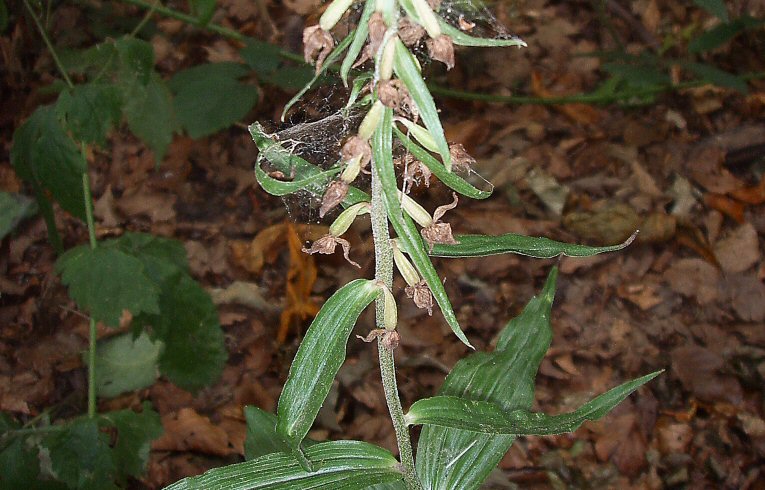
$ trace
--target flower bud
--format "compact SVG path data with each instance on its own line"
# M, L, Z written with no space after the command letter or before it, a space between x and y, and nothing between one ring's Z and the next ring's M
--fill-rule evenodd
M402 123L407 129L410 134L423 146L430 151L438 153L438 147L432 135L427 129L405 118L396 118L396 121Z
M419 283L421 279L418 273L414 267L399 248L395 240L391 240L391 242L393 253L394 261L397 268L408 285L412 287Z
M395 35L392 38L388 39L383 48L379 63L379 80L389 80L393 73L393 68L395 53Z
M340 177L341 180L349 184L355 180L359 173L361 169L361 155L358 155L347 162L346 166L342 173Z
M426 0L412 0L412 3L419 18L419 22L423 26L430 37L435 39L441 35L441 29L435 14Z
M394 298L390 290L384 284L380 283L379 286L383 294L383 321L385 329L390 331L395 329L397 325L397 306Z
M362 121L359 127L358 134L362 139L367 140L372 136L378 125L383 115L384 106L381 101L377 100L372 106Z
M401 205L405 212L416 222L422 227L430 227L433 223L433 219L430 214L415 201L407 195L398 190L401 201Z
M330 235L338 237L344 234L349 228L358 215L369 213L370 202L359 202L343 210L340 214L330 226L329 231Z
M327 8L322 15L319 21L319 24L323 30L328 31L332 29L352 4L354 0L334 0Z

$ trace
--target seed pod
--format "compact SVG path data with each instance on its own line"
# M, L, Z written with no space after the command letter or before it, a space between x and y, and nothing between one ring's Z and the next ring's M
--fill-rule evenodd
M432 9L426 0L411 0L421 24L427 32L430 37L435 39L441 35L441 29L437 19Z
M405 212L416 222L422 227L429 227L434 223L433 219L427 211L409 196L399 191L399 196L401 200L401 205Z
M438 153L438 147L431 133L425 128L407 119L398 117L395 121L402 123L413 137L423 146L431 152Z
M372 106L362 121L359 127L358 134L362 139L367 140L372 136L378 125L382 117L384 109L384 105L378 99Z
M394 261L397 268L408 285L412 287L421 281L421 278L414 267L399 248L395 240L391 240L391 242L393 253Z
M379 286L383 294L383 321L385 329L390 331L395 329L397 325L397 306L394 298L391 292L384 284L380 283Z
M357 216L368 213L370 206L370 202L359 202L347 208L343 211L340 214L330 226L329 231L330 235L338 237L344 234L349 228Z

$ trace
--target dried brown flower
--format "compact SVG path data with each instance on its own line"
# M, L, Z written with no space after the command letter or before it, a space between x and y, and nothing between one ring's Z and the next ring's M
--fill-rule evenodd
M408 17L404 17L399 20L398 27L398 33L399 37L404 44L409 47L412 47L418 44L421 39L426 35L425 29L419 24L413 21Z
M391 351L398 347L400 343L400 333L396 330L391 330L383 332L381 340L382 344L386 349Z
M454 67L455 61L454 52L454 48L452 40L448 35L443 34L434 39L428 39L426 42L429 54L433 59L443 62L449 70Z
M361 155L361 167L365 168L371 160L371 148L368 142L362 138L356 135L354 135L346 141L341 150L341 156L343 160L347 162Z
M377 85L378 95L379 99L384 105L393 109L395 113L405 116L410 116L416 120L417 118L417 111L416 106L408 90L403 82L398 79L383 80Z
M332 36L329 32L325 31L317 24L306 28L303 32L304 56L305 61L310 64L316 63L316 73L320 70L323 63L334 47L334 40Z
M348 192L349 184L341 180L334 180L327 188L323 196L319 212L320 217L322 217L342 202L345 198Z
M404 167L403 175L404 181L404 192L408 193L413 184L424 184L427 188L429 186L432 173L430 169L420 161L415 159L411 154L408 153L395 161L399 166L403 165Z
M453 170L469 172L476 161L466 150L462 144L456 143L450 145L449 148Z
M369 58L374 59L387 31L387 26L380 12L374 12L371 16L368 22L369 36L368 52L367 54Z
M422 280L413 286L407 286L405 289L406 298L412 298L417 307L427 309L428 314L432 316L433 300L432 294L427 284L424 280Z
M434 244L459 244L454 238L449 223L441 223L440 220L448 210L455 208L459 202L456 193L453 193L453 202L449 204L440 206L436 209L433 215L433 223L429 226L422 229L421 233L426 242L430 244L431 250Z
M466 31L468 32L472 30L475 26L475 23L472 22L465 19L461 14L458 20L458 26L462 31Z
M313 242L310 248L303 248L302 251L309 254L319 253L324 254L333 254L338 244L342 247L344 256L347 261L358 268L361 268L359 264L350 259L349 255L350 249L350 243L345 239L329 234L327 234Z

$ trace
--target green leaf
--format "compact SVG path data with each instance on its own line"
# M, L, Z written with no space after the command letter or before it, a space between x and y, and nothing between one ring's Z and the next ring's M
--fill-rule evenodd
M402 211L399 200L397 183L392 158L392 112L391 108L386 108L383 117L372 138L373 166L382 184L388 217L397 235L403 250L408 253L415 267L428 285L448 324L457 337L469 347L472 347L459 324L442 282L429 257L426 247L420 234L411 218Z
M712 65L703 63L684 63L683 66L697 76L705 81L721 87L725 87L733 89L745 94L748 92L747 82L742 78L733 74L720 69Z
M161 162L171 141L176 125L171 94L166 85L158 75L151 72L147 84L133 83L126 90L124 111L130 130L138 137L153 151L157 162Z
M245 459L249 461L268 454L279 452L289 453L291 450L287 440L276 432L277 417L273 414L265 411L253 406L245 406L244 411L247 427L247 431L245 443Z
M375 9L375 0L366 0L361 16L359 19L352 41L349 47L340 69L340 75L345 87L349 86L347 80L351 69L367 40L368 34L368 22Z
M463 46L478 47L527 47L527 44L519 38L513 37L505 39L481 38L471 36L454 27L439 17L439 23L441 27L442 33L451 37L454 44Z
M371 280L357 279L345 285L331 296L323 306L309 327L290 368L289 374L278 403L277 414L277 432L291 442L293 448L298 447L312 425L329 391L334 378L345 359L346 345L352 329L361 313L378 295L380 290Z
M179 123L192 138L198 138L212 134L233 124L245 116L258 101L258 90L256 86L243 83L238 80L248 74L249 70L244 64L229 62L201 64L176 73L168 85L175 95L174 102L175 113Z
M38 108L27 121L14 131L13 144L10 154L11 162L18 176L40 191L48 191L65 210L84 220L85 216L85 201L82 185L82 176L86 169L86 161L75 143L64 130L58 119L52 106L44 106Z
M4 32L8 26L9 22L9 15L5 0L0 0L0 33Z
M331 66L336 62L345 50L351 43L353 39L355 31L351 31L332 51L323 62L321 67L316 71L313 77L285 106L280 119L283 121L287 112L316 82L324 73Z
M120 120L122 101L117 87L111 84L93 83L88 83L69 88L62 92L56 103L56 111L59 117L64 123L75 139L89 143L95 143L101 146L105 145L107 133Z
M195 391L216 380L220 375L227 359L223 333L219 324L217 311L208 293L187 274L177 274L164 282L159 301L160 314L151 315L145 314L136 319L141 324L151 324L153 337L164 342L164 349L160 357L159 364L161 373L175 384L190 391Z
M115 397L122 393L147 387L154 383L158 375L158 360L162 347L161 343L153 343L145 333L134 339L132 334L125 334L109 338L98 344L96 354L96 391L99 397Z
M216 5L216 0L189 0L190 9L193 15L197 17L198 25L205 26L209 23L215 11Z
M476 401L487 401L497 404L506 412L517 410L531 410L534 397L534 381L538 368L551 342L550 314L558 271L555 267L551 272L540 296L532 298L519 316L509 322L500 334L495 351L491 353L475 353L459 361L448 375L438 394L444 396L453 396ZM432 426L424 426L418 444L417 471L425 488L446 488L477 489L503 457L516 438L510 435L486 435L464 430Z
M62 283L68 286L70 296L82 310L89 312L92 318L114 327L118 326L123 310L129 310L134 316L143 313L159 313L159 288L145 273L141 261L134 257L114 248L101 247L94 249L84 245L69 250L57 260L56 269L62 276Z
M36 207L34 201L30 198L21 194L10 193L0 191L0 241L17 226L20 222L36 213Z
M459 176L452 172L448 172L440 162L439 162L424 149L411 140L409 137L394 126L393 129L394 133L404 146L415 158L421 162L443 183L450 188L459 193L473 199L485 199L492 195L493 187L489 184L490 190L484 191L477 188Z
M112 452L114 461L120 480L124 482L125 476L141 477L145 472L149 457L151 441L163 434L161 419L158 413L153 410L148 402L144 402L140 413L127 409L98 415L99 421L117 429L116 440Z
M261 163L266 160L261 154L258 159L255 168L256 179L262 188L271 195L278 196L282 196L294 193L301 190L306 190L315 194L325 186L333 176L338 174L342 169L338 167L310 175L306 177L289 181L278 180L269 176L261 167Z
M40 471L40 462L36 453L26 442L24 438L17 436L0 450L0 488L7 489L38 488L32 483L37 481ZM6 431L0 431L1 434Z
M722 21L727 23L729 19L727 8L723 0L694 0L695 4L706 11L710 14L716 17Z
M613 76L621 78L629 85L633 87L641 87L662 86L671 84L671 80L669 76L658 63L656 60L642 60L634 62L615 62L605 63L601 65L602 69Z
M459 257L479 257L507 253L511 253L538 258L551 258L559 256L584 257L620 250L630 245L638 233L636 232L623 243L610 246L598 247L560 242L543 237L532 237L511 233L496 236L480 235L455 235L455 240L460 243L454 245L436 244L430 252L431 256L452 258Z
M449 149L435 104L428 88L423 80L415 59L400 39L395 38L395 47L394 70L396 74L404 83L418 109L419 114L437 145L445 168L450 172L451 164Z
M249 67L253 69L259 77L266 77L276 71L282 63L279 47L275 45L250 38L248 38L245 47L240 50L239 54Z
M150 234L126 232L118 238L106 240L100 243L99 247L113 247L137 258L143 265L146 274L163 289L168 289L163 283L180 273L188 274L189 268L185 249L182 243L177 240L159 237Z
M243 490L278 489L283 490L342 489L349 490L366 488L372 483L390 482L402 479L402 475L398 470L398 462L387 450L359 441L332 441L314 445L306 449L307 456L316 463L315 471L310 473L303 470L294 458L284 453L272 453L250 461L211 470L200 476L187 478L169 486L164 490L208 490L212 489Z
M67 484L70 488L85 489L116 489L111 477L115 470L107 435L99 431L97 420L83 417L72 422L62 430L49 435L42 441L42 445L48 453L53 474L57 479Z
M154 71L154 54L153 47L149 42L130 36L124 36L114 41L114 48L116 52L118 60L118 78L123 85L131 85L135 84L148 85L156 75Z
M405 418L409 425L427 424L489 434L528 435L552 435L576 431L584 421L592 421L600 419L638 388L663 372L657 371L614 388L590 401L573 412L552 416L541 413L536 413L525 410L516 410L508 413L500 406L491 402L477 401L451 396L440 396L418 400L411 407Z
M300 65L298 66L284 66L266 76L264 82L283 90L297 90L303 88L308 84L312 84L324 80L323 76L319 78L316 82L312 81L315 75L313 69L307 65Z
M765 23L765 19L757 19L744 15L730 22L720 24L706 31L689 43L689 51L694 54L706 52L718 48L746 30L758 27Z

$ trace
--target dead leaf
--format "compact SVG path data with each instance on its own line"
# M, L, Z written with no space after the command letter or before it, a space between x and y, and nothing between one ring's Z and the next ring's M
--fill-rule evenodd
M719 370L726 364L722 356L702 346L692 344L683 347L679 347L671 351L672 371L686 388L695 396L706 401L716 401L723 400L735 404L740 403L743 395L741 387L736 378L732 376L719 374Z
M108 185L101 197L94 201L94 216L100 220L100 226L111 228L119 225L120 221L116 213L115 206L114 197L112 192L111 185Z
M662 303L664 299L659 295L656 284L639 284L625 285L627 284L618 286L617 291L618 296L629 301L637 306L642 310L648 310Z
M147 216L153 223L169 221L174 219L176 215L174 207L177 200L177 195L147 190L145 186L140 186L136 192L128 195L127 193L117 200L117 208L128 217Z
M765 285L752 273L745 274L728 274L723 282L723 288L733 309L739 318L744 321L759 322L765 320Z
M163 435L152 443L152 450L169 451L194 451L219 456L226 456L237 453L235 449L229 442L229 438L225 430L213 424L209 418L202 416L190 408L182 408L176 413L161 417L164 430Z
M717 300L719 293L719 283L720 275L718 269L708 262L698 258L687 258L676 261L664 272L664 277L673 289L684 296L693 297L702 305Z
M526 175L526 180L532 190L539 198L555 215L560 216L565 206L570 190L564 185L559 184L556 179L539 168L535 167Z
M685 164L686 170L689 177L710 192L718 194L725 194L735 190L746 186L744 182L737 178L729 171L724 167L725 153L721 148L714 146L704 146L695 149L689 156Z
M280 325L277 336L277 342L282 343L286 340L293 317L297 318L301 321L313 318L319 311L320 305L311 298L312 289L317 277L317 271L314 259L311 255L302 252L303 247L299 237L292 223L286 223L286 237L290 258L286 284L286 306L280 317Z
M563 218L563 225L568 229L579 236L602 245L618 243L627 239L640 227L641 219L632 207L623 203L612 204L603 202L596 210L587 212L573 212L566 214Z
M759 247L759 240L757 231L751 224L745 223L737 228L724 238L715 244L714 251L716 257L722 269L727 272L742 272L750 268L760 260L761 254Z
M280 310L280 307L274 304L273 300L269 300L264 297L264 292L260 286L254 283L239 281L235 281L226 288L215 288L210 290L210 294L215 305L228 304L236 304L246 306L259 311L275 314Z
M678 422L672 422L668 420L664 420L656 425L656 431L660 452L665 455L670 454L680 454L685 453L693 438L693 429L688 423Z
M595 442L595 453L600 461L612 461L622 473L628 476L636 476L646 465L645 453L647 448L645 440L640 432L635 413L625 413L618 416L611 416L602 424L607 424L607 428L598 436Z
M300 15L306 15L315 12L317 8L322 4L322 0L284 0L284 4L291 10Z
M704 203L711 208L721 212L740 224L744 222L744 206L740 203L723 195L714 193L706 193L704 196Z
M587 125L596 124L600 119L600 112L592 106L579 103L572 103L552 106L557 110L573 121L579 123ZM552 98L562 96L566 94L556 94L546 88L543 83L541 75L536 71L532 71L531 76L531 87L533 92L537 97L546 98Z

